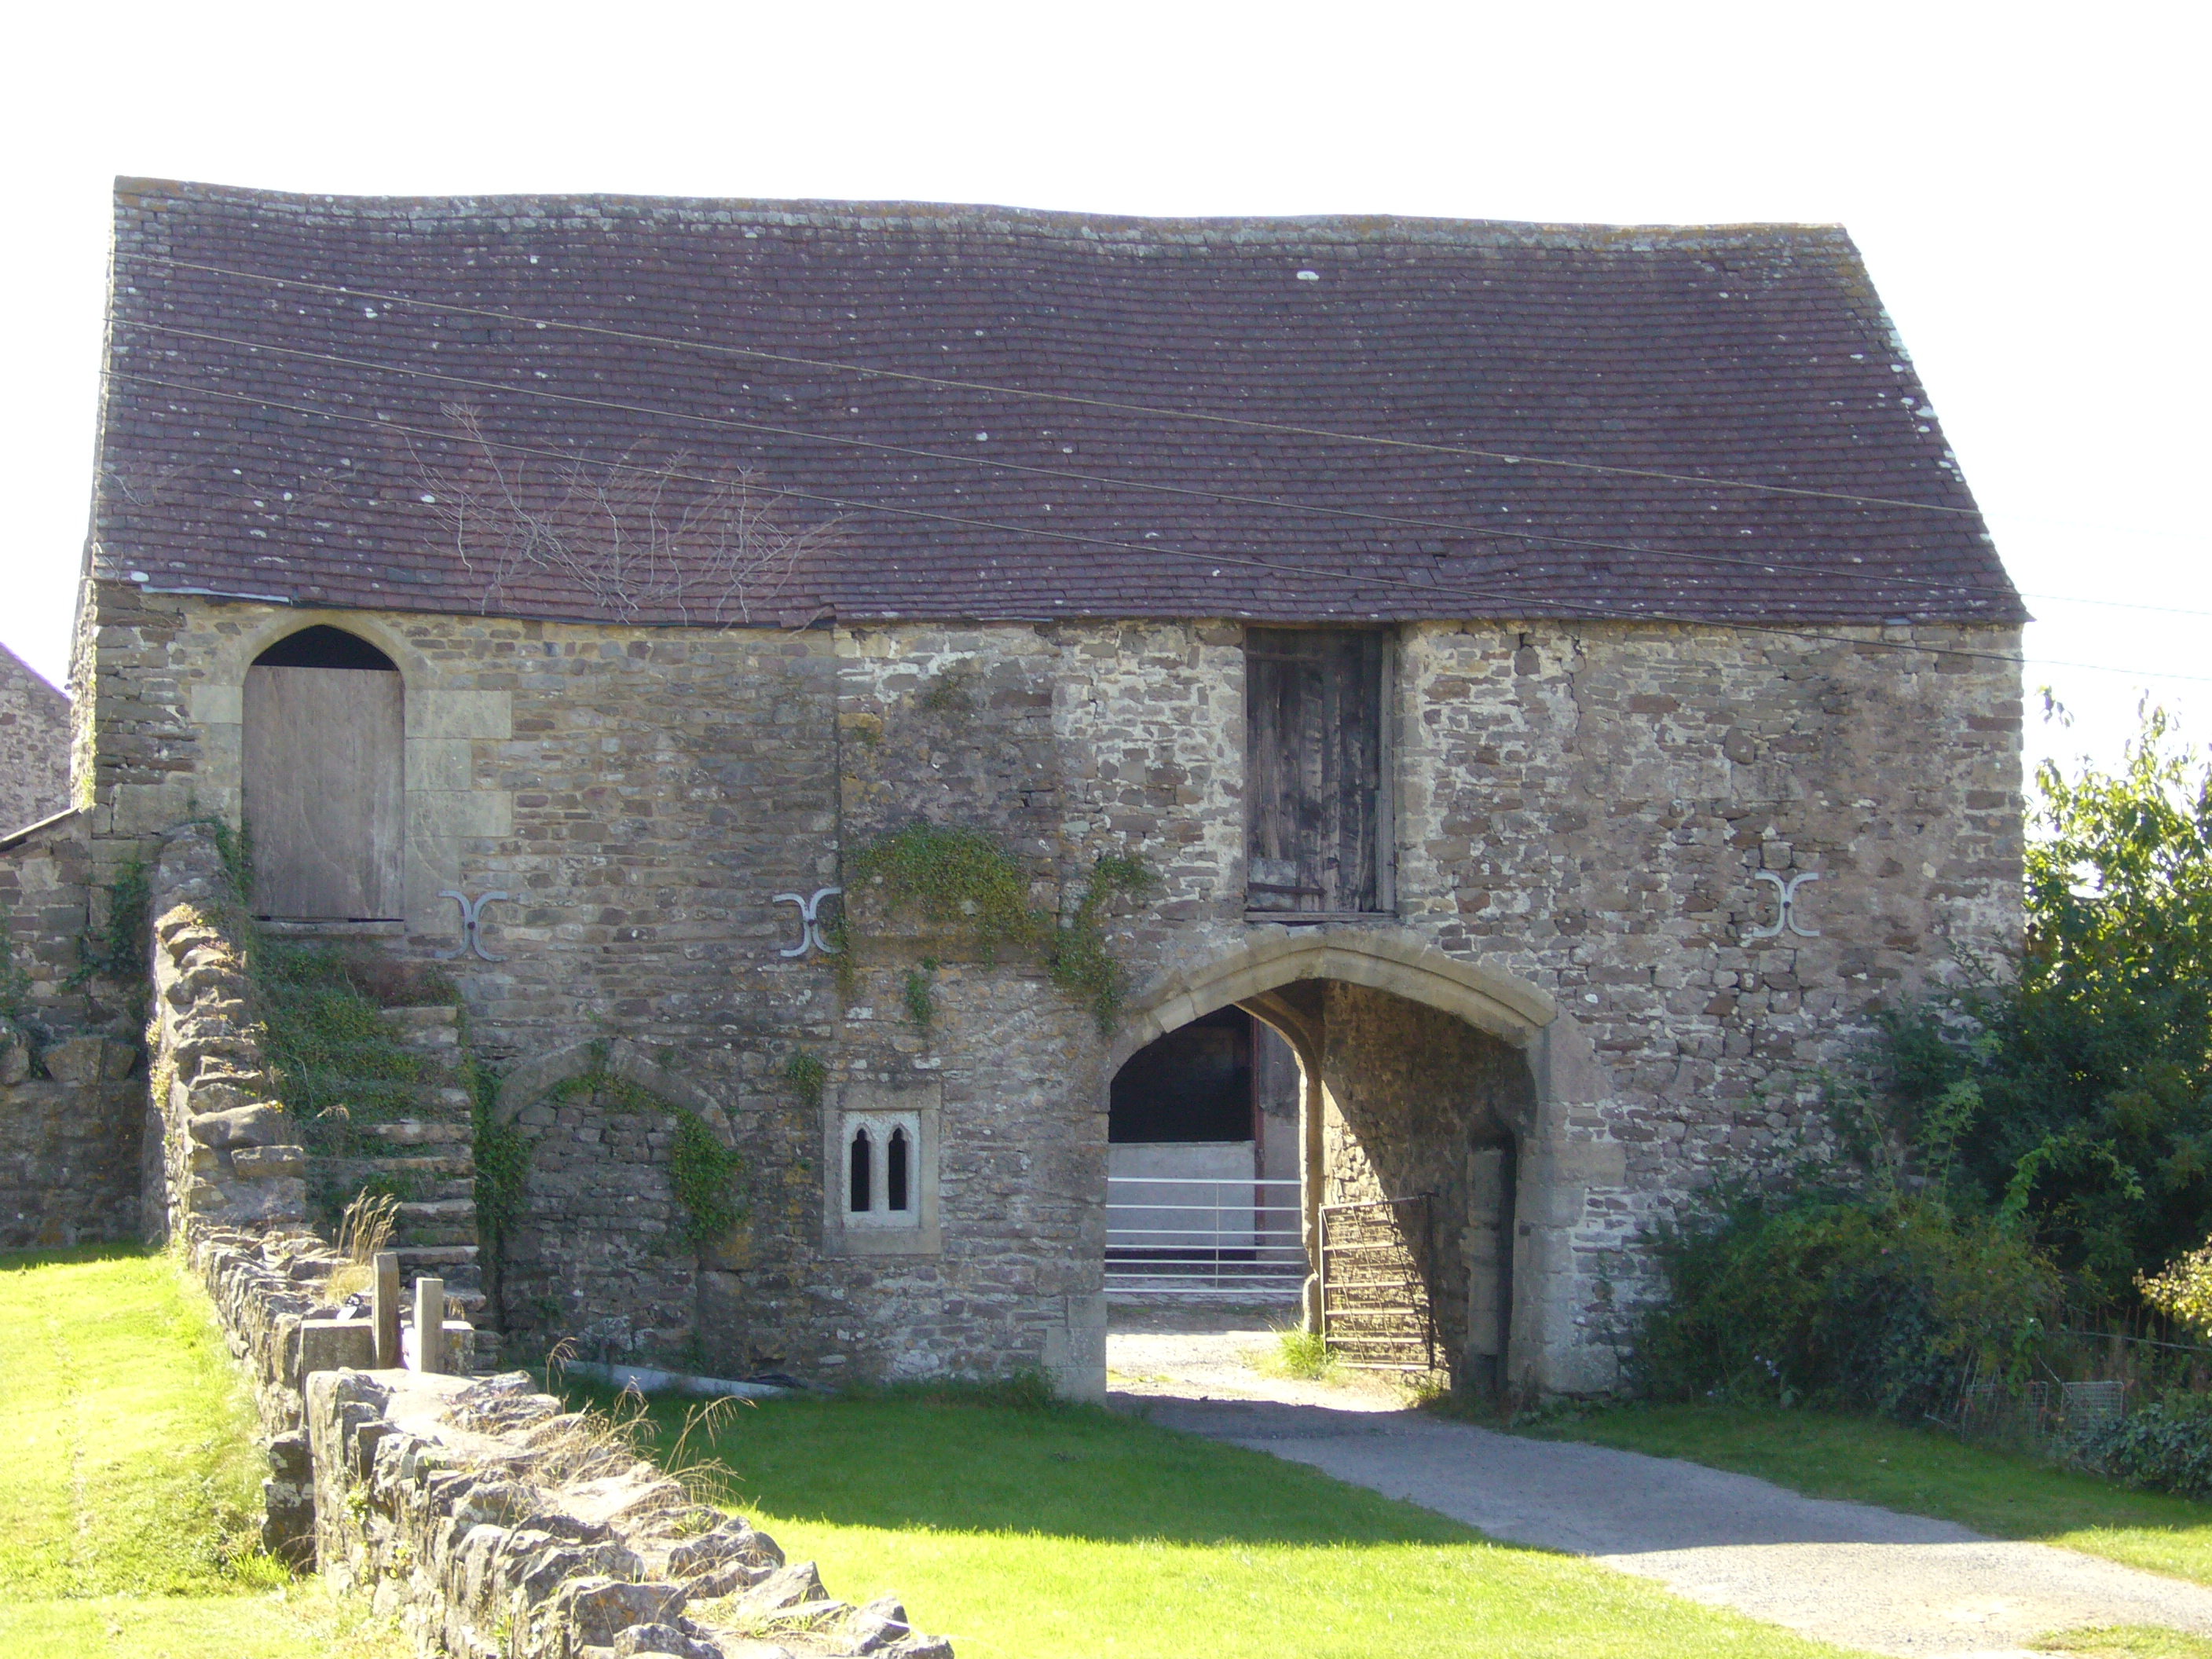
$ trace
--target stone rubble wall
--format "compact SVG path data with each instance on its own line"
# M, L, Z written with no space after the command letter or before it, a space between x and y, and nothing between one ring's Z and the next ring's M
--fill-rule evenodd
M153 1010L149 1085L147 1183L141 1206L152 1238L189 1237L200 1227L304 1226L307 1222L306 1151L268 1076L249 1003L244 963L229 916L229 879L215 837L204 825L188 824L165 836L151 878Z
M306 1229L197 1228L190 1259L249 1378L270 1444L264 1542L297 1566L313 1565L403 1624L420 1655L471 1659L811 1659L876 1654L889 1659L951 1659L951 1644L910 1629L902 1606L888 1596L857 1607L830 1597L811 1562L787 1563L774 1540L743 1521L690 1500L683 1486L632 1453L624 1439L538 1390L526 1372L484 1379L363 1368L372 1324L366 1317L333 1317L326 1286L343 1259Z
M0 647L0 833L11 832L62 811L70 802L70 714L68 698L5 647Z
M130 987L83 975L81 942L95 920L105 921L106 895L95 883L96 854L83 814L68 814L0 841L0 1249L62 1247L131 1238L139 1230L140 1142L145 1113L138 1031L143 1020Z
M453 957L477 1053L519 1066L598 1036L630 1044L720 1106L745 1161L744 1222L703 1252L673 1239L665 1122L570 1097L515 1103L532 1163L522 1212L504 1237L504 1316L520 1356L570 1338L587 1358L654 1361L675 1346L720 1376L908 1376L1042 1365L1074 1389L1103 1384L1103 1103L1110 1058L1082 1008L1013 954L990 963L943 934L874 922L866 965L848 995L821 957L781 957L799 935L786 894L836 884L843 851L916 815L992 831L1032 866L1036 902L1066 914L1099 854L1139 853L1162 878L1153 895L1107 918L1109 941L1147 1006L1279 933L1243 915L1243 635L1230 622L640 630L474 617L321 612L138 592L103 582L90 598L77 717L95 737L95 836L149 836L195 811L235 814L245 665L274 638L319 621L353 629L391 654L407 680L408 957L458 951L457 907L440 890L512 894L486 910L486 959ZM1386 952L1427 948L1553 1000L1559 1015L1520 1057L1540 1097L1535 1131L1516 1139L1516 1324L1542 1334L1514 1380L1576 1393L1612 1386L1622 1310L1651 1285L1645 1239L1716 1180L1835 1155L1819 1079L1863 1073L1878 1006L2018 948L2021 799L2018 631L1932 626L1754 633L1723 628L1530 619L1402 626L1386 707L1394 751L1397 915L1365 927ZM936 1110L939 1243L929 1251L872 1255L835 1236L824 1128L840 1109ZM934 959L932 1028L902 1018L902 981ZM1777 917L1774 878L1803 877L1796 933L1753 937ZM818 1105L785 1079L800 1051L830 1068Z

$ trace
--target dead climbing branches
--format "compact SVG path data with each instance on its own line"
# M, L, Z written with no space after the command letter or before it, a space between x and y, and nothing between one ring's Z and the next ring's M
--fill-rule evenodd
M581 599L603 619L706 624L761 623L795 606L794 576L806 556L825 549L838 532L838 520L793 528L777 495L760 489L750 474L706 472L680 453L658 461L538 462L488 438L477 410L452 404L443 409L457 440L449 465L418 462L426 503L444 525L463 567L483 577L486 611L538 599Z

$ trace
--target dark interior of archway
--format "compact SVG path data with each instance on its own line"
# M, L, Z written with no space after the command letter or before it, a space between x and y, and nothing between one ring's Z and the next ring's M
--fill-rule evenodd
M1208 1014L1156 1040L1128 1060L1113 1079L1109 1093L1109 1140L1114 1143L1191 1143L1249 1142L1255 1139L1255 1100L1253 1085L1254 1023L1251 1015L1232 1006Z
M383 652L360 637L332 626L319 624L300 630L272 644L255 659L254 666L331 669L397 672L397 665Z

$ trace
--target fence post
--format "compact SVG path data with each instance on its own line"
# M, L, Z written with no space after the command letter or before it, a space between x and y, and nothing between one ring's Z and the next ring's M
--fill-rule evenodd
M373 1293L374 1352L375 1366L380 1369L397 1369L404 1364L400 1342L400 1292L398 1256L395 1251L380 1251L373 1255L374 1289Z

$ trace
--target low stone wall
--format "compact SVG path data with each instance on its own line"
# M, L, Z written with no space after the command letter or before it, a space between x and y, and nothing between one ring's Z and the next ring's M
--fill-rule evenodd
M404 1623L419 1653L467 1659L600 1659L657 1655L676 1659L794 1659L871 1654L894 1659L951 1659L950 1644L911 1630L900 1604L886 1597L858 1608L829 1596L812 1563L787 1563L772 1538L690 1498L680 1484L635 1455L608 1422L566 1410L520 1371L488 1379L348 1366L371 1340L368 1318L331 1317L325 1286L342 1260L311 1231L196 1228L191 1262L212 1294L230 1344L246 1366L271 1440L265 1541L298 1565L313 1565Z
M230 885L217 844L207 828L192 823L167 834L151 874L153 1018L143 1216L150 1237L189 1237L199 1225L302 1227L307 1220L306 1152L265 1072L238 946L223 923Z

